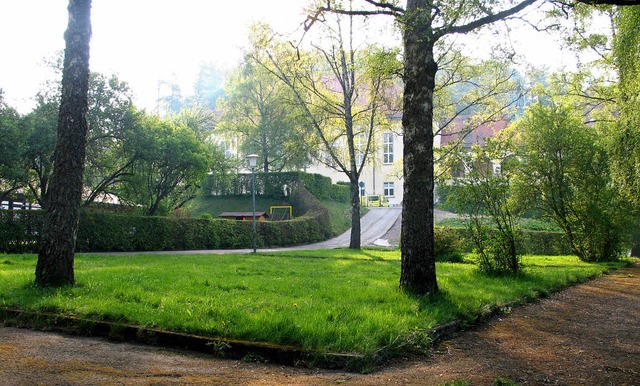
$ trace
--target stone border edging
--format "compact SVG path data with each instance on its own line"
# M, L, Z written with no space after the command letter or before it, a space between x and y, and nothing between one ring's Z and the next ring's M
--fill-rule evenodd
M222 358L237 359L245 359L256 361L265 360L275 363L292 366L316 366L329 369L340 369L352 371L360 371L366 363L366 356L355 354L344 354L305 350L290 346L284 346L273 344L212 337L206 337L197 335L104 321L98 321L51 313L27 311L0 307L0 319L3 325L17 327L53 331L91 337L101 337L113 341L130 342L139 343L162 347L182 349L209 354Z

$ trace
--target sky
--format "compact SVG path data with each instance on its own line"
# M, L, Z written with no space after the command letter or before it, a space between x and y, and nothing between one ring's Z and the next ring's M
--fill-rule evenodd
M248 27L255 21L267 22L277 31L288 33L298 30L305 17L301 12L306 0L240 0L232 1L210 0L93 0L90 70L106 74L116 73L121 80L127 81L133 91L136 106L153 109L158 96L158 82L173 82L181 86L183 96L192 94L196 76L202 63L212 63L225 70L238 64L242 56L241 49L246 43ZM67 0L0 0L0 84L7 102L21 113L28 113L34 105L33 98L45 80L53 78L43 60L55 58L56 52L64 50L63 35L68 21ZM537 65L548 65L554 68L563 65L563 59L551 38L539 35L522 34L513 40L527 60Z
M92 36L90 44L90 70L107 74L114 73L130 84L139 106L151 108L157 97L158 81L176 81L187 95L191 94L196 75L202 63L213 63L222 68L231 67L241 59L241 48L245 43L249 25L257 21L265 21L283 31L294 31L304 20L302 13L303 0L239 0L235 1L203 0L93 0L92 11ZM33 107L32 99L45 79L51 76L43 60L53 57L64 48L64 32L68 22L67 0L0 0L0 85L9 104L25 114Z

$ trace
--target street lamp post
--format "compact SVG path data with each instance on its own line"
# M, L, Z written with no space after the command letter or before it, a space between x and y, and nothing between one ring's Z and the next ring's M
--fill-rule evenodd
M255 168L257 163L258 155L254 154L251 154L246 157L248 160L252 175L252 192L253 214L252 227L253 231L252 236L253 252L256 253L256 245L257 241L256 236L256 202L255 197L256 193L255 182Z

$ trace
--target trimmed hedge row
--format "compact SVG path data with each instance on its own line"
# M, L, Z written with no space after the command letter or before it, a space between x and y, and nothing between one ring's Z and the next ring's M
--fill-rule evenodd
M133 216L86 211L81 214L77 236L76 251L83 252L139 251L250 248L252 244L252 222L220 219L201 219ZM291 197L293 204L305 212L302 216L289 221L257 222L257 245L261 247L284 246L310 243L324 240L331 236L331 227L327 209L302 186L295 186ZM0 211L0 251L11 253L36 253L38 249L38 238L43 225L44 211Z
M212 249L250 248L252 244L252 223L248 221L240 221L217 219L195 219L130 216L97 212L82 212L77 239L77 250L81 252ZM259 247L283 246L304 244L325 240L333 235L327 209L303 187L296 187L291 197L292 203L303 215L292 220L275 222L257 222L257 243ZM0 252L15 253L36 253L38 249L38 239L43 225L44 211L0 211ZM562 233L552 232L524 231L522 235L522 253L527 254L556 255L573 254ZM460 241L455 243L460 252L471 252L474 247L466 229L456 228L445 228Z
M274 197L280 197L284 196L285 186L290 187L301 184L313 195L319 199L326 199L349 203L350 197L349 185L344 185L332 184L331 179L327 177L317 174L312 174L301 172L290 172L266 173L256 172L256 194ZM209 196L228 195L238 195L249 194L251 191L252 175L250 173L230 176L208 175L203 186L204 194Z
M44 223L44 211L12 210L0 210L0 252L15 253L33 253L37 252L40 233Z
M521 246L520 244L522 254L534 255L572 255L573 253L569 244L566 240L562 232L528 231L522 231ZM469 234L469 230L465 228L452 228L444 227L450 232L454 233L460 239L459 248L462 250L459 252L472 252L475 246Z

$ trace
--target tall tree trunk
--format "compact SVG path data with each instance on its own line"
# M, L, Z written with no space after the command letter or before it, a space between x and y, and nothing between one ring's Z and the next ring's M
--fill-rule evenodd
M433 196L434 184L433 129L433 97L437 64L434 59L434 40L430 28L430 13L423 10L429 8L429 2L424 0L407 1L407 15L412 18L405 26L403 38L405 53L404 73L405 85L403 100L403 115L402 122L404 134L404 194L402 214L401 253L402 258L400 284L401 288L419 294L432 294L438 292L434 251Z
M351 225L350 244L349 249L361 249L361 233L360 210L360 201L358 181L353 179L350 183L351 209Z
M65 38L66 43L62 82L62 93L58 121L58 128L54 166L47 203L47 211L43 236L36 269L36 284L42 286L62 286L75 284L73 263L82 192L82 182L86 150L89 67L89 45L91 33L91 23L90 18L91 0L70 0L68 8L69 20Z

